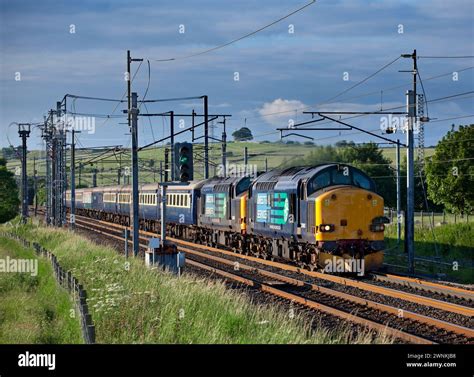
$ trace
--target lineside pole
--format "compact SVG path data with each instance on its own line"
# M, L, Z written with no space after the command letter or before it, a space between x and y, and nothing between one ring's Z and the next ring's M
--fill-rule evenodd
M170 156L171 176L171 181L174 181L176 177L175 166L176 161L174 161L175 156L174 155L174 143L175 145L174 138L174 111L170 111L170 149L171 151Z
M398 139L397 138L396 151L396 184L397 204L396 202L397 210L397 247L400 243L401 237L401 193L400 170L400 143Z
M22 187L21 193L22 197L22 214L21 218L23 223L27 223L28 213L28 195L27 172L27 139L30 134L30 124L19 124L18 127L19 136L21 137L22 141L22 161L21 159L22 167L22 183L21 187Z
M71 147L71 156L70 169L71 191L71 204L70 223L71 229L74 230L75 228L75 131L73 127L71 133L72 134Z
M207 179L209 178L209 137L208 133L209 127L208 106L208 96L204 94L203 98L204 102L204 123L205 121L204 130L204 178Z
M133 91L132 96L131 118L132 150L132 195L131 218L133 225L133 252L134 256L137 256L139 252L139 204L138 181L138 123L137 93Z

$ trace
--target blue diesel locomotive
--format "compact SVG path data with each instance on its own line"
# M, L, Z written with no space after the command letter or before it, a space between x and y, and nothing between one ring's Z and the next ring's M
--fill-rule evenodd
M290 261L304 268L313 269L324 269L328 261L364 260L365 271L377 269L383 263L384 235L384 225L389 220L383 216L383 198L377 194L373 180L359 169L345 164L324 164L312 167L299 167L269 171L253 179L249 177L216 177L183 185L168 184L166 192L166 212L167 234L172 237L216 247L222 247L237 252L262 258ZM130 226L131 189L129 185L76 189L76 214ZM160 228L160 184L155 183L139 186L139 213L141 229L158 233ZM66 195L66 205L70 208L70 191Z

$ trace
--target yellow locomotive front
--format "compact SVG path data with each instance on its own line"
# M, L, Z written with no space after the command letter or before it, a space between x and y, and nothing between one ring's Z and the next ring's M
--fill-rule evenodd
M384 235L385 223L389 220L384 217L384 202L381 196L371 191L353 186L339 186L322 193L315 198L315 239L319 257L319 263L328 272L352 272L362 275L367 271L377 269L383 264Z

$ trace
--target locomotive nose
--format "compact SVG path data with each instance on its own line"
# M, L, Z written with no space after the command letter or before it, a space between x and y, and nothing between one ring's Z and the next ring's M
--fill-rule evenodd
M383 263L384 235L383 198L372 192L356 187L345 186L334 189L319 196L316 201L316 211L315 215L317 224L334 224L330 232L321 231L320 225L315 235L317 244L322 248L321 259L326 263L338 263L344 265L343 272L356 272L360 275L365 271L376 269Z
M360 240L362 239L372 241L383 240L384 222L373 220L383 218L383 198L376 194L363 189L352 187L341 187L330 191L318 197L316 201L316 217L319 232L316 233L316 240ZM320 226L331 223L333 227L331 232L325 232Z

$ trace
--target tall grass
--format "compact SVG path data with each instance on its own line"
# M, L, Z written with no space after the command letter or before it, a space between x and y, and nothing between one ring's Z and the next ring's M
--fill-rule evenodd
M247 296L227 289L221 281L211 281L185 274L179 278L168 273L146 268L142 261L134 258L126 259L111 248L95 244L84 238L63 230L26 226L16 230L31 240L35 240L55 254L63 267L71 271L87 289L89 308L96 326L96 338L98 343L177 343L224 344L275 343L279 344L308 343L387 343L392 341L386 337L363 332L352 338L348 325L329 330L322 327L315 331L310 331L309 323L299 316L291 318L290 313L278 308L253 304ZM313 318L317 323L320 318Z
M50 265L46 260L38 259L38 273L35 277L28 273L0 272L0 344L34 343L49 344L68 343L82 343L80 324L75 316L74 305L66 291L57 285ZM33 251L26 249L15 241L0 237L0 258L32 259L37 257Z
M428 227L415 227L415 234L416 250L418 254L426 256L434 256L435 252L434 244L436 243L441 256L447 259L464 258L473 258L474 254L474 224L470 223L459 223L457 224L448 224L436 226L432 229ZM396 225L386 227L385 235L391 246L396 245ZM402 230L402 240L404 235Z
M441 272L458 282L470 284L474 284L474 224L470 223L460 223L456 224L447 224L430 228L415 227L415 255L419 257L439 257L440 261L452 263L454 261L458 263L458 268L454 269L451 267L438 265L434 264L430 266L428 272ZM387 248L391 248L396 246L396 225L386 227L385 239L387 244ZM387 257L386 259L390 262L400 258L395 254L395 258ZM403 259L407 255L403 253L403 244L402 242L400 255ZM402 240L404 237L404 232L402 227Z

